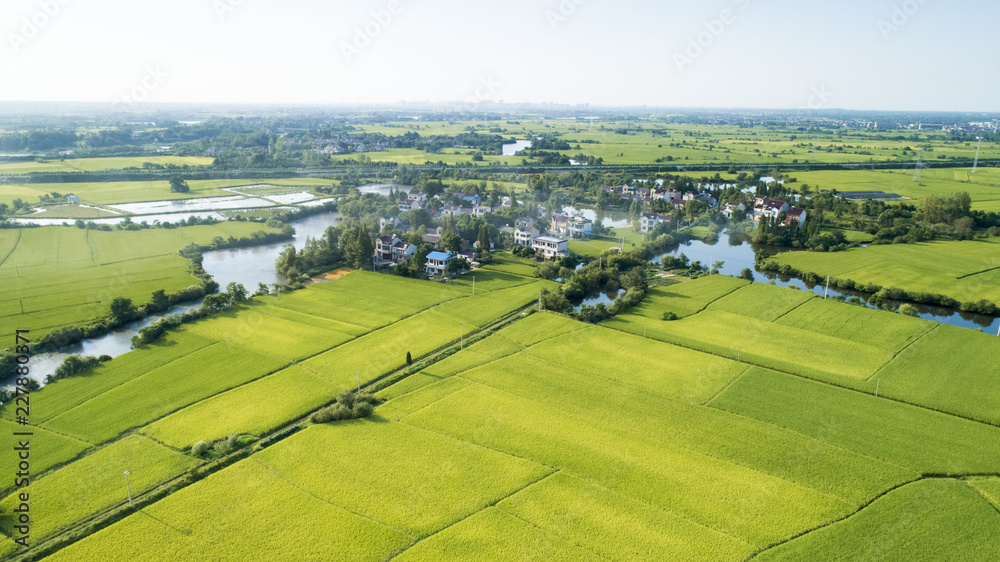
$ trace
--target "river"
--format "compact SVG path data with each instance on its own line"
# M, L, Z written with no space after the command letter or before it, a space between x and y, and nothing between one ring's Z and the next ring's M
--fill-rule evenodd
M241 283L252 294L260 283L271 284L285 282L274 270L275 259L286 246L293 243L297 249L303 248L307 238L320 238L327 228L340 222L336 213L317 215L293 222L296 232L293 242L280 242L246 248L209 251L204 254L203 268L224 288L231 282ZM720 274L738 276L746 267L754 272L755 281L767 283L770 275L755 270L754 250L748 242L737 243L724 232L717 243L711 244L700 241L691 241L655 257L653 261L657 263L666 255L679 256L682 252L692 261L699 261L708 266L717 261L724 261ZM130 350L131 339L141 329L160 319L164 315L156 315L139 320L103 336L87 340L58 353L46 353L33 356L31 376L41 383L46 375L51 374L69 354L120 356ZM920 317L924 319L995 334L1000 330L1000 318L960 312L947 308L917 305ZM800 279L773 276L776 285L811 291L823 297L825 289L822 285L808 286ZM200 306L201 301L172 307L165 315L182 313ZM601 294L585 300L583 304L612 303L610 295ZM868 295L852 291L842 291L831 288L828 295L858 296L867 301ZM389 191L387 186L367 186L370 192ZM13 388L12 379L4 387Z
M296 233L292 241L285 241L244 248L208 251L204 253L203 267L223 289L231 282L241 283L252 294L260 283L271 284L287 282L275 272L275 260L283 249L292 244L298 249L303 248L307 238L320 238L329 226L335 226L339 221L339 215L334 213L311 216L294 222ZM107 355L116 357L129 351L132 337L138 334L139 330L167 315L182 313L197 308L202 304L198 301L174 306L164 314L153 315L129 324L99 337L83 341L58 353L46 353L33 355L31 359L31 377L42 383L46 375L52 374L69 354L81 354L91 356ZM12 381L6 381L5 388L13 388Z

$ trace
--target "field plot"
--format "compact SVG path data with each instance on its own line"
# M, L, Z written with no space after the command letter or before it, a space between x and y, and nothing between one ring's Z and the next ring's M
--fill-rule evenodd
M248 460L213 475L49 557L49 561L118 560L173 561L186 559L351 560L384 560L394 552L410 544L411 538L400 532L332 505L306 492L277 476L258 463ZM262 540L247 540L251 536Z
M1000 362L1000 338L967 329L941 325L900 353L898 357L877 375L885 395L938 410L956 414L994 424L1000 424L1000 389L997 385L996 365Z
M599 561L601 557L557 535L545 532L540 528L497 508L487 508L403 552L396 560L405 561L438 561L442 560L481 561L512 560L546 562L554 561L558 562Z
M90 447L90 444L36 427L28 428L6 420L0 420L0 430L5 437L4 442L13 439L11 448L18 446L19 437L13 436L15 432L29 432L33 434L19 438L28 442L31 449L31 473L40 474L53 466L69 460ZM18 471L17 467L19 460L17 453L5 455L0 464L0 469L6 474L14 475ZM1 489L6 489L13 486L13 479L9 482L5 482Z
M811 292L791 291L779 287L755 283L742 288L719 299L708 306L708 310L719 311L746 316L768 322L772 322L787 314L808 301L813 300L817 297Z
M1000 239L991 238L986 240L968 241L944 241L913 244L879 245L833 253L789 252L774 257L771 261L789 265L797 270L840 279L851 279L858 283L873 283L880 286L901 288L909 292L921 292L946 295L962 302L973 302L983 299L1000 304Z
M710 406L784 427L824 442L902 466L923 474L993 473L1000 469L1000 428L994 427L917 407L762 369L754 369L736 381L709 404Z
M49 420L44 427L95 443L99 443L112 439L124 431L150 422L186 406L242 384L252 381L280 369L286 361L223 343L217 343L135 378Z
M993 168L980 168L976 174L971 174L971 168L922 169L920 182L913 182L913 170L889 170L867 171L863 170L800 172L795 173L798 183L787 184L793 189L804 183L809 185L815 191L821 189L835 189L839 191L882 191L913 199L934 195L944 197L963 192L969 193L972 203L972 208L987 211L1000 211L1000 170Z
M569 242L569 249L578 254L596 256L612 248L621 248L628 250L642 243L643 237L641 233L637 232L631 227L613 229L614 233L612 236L594 236L587 240L573 240ZM624 247L621 240L624 239Z
M54 417L82 404L87 401L156 369L171 369L173 363L213 344L213 341L188 335L169 334L153 344L125 354L108 363L103 363L83 374L59 380L44 387L42 397L33 404L31 419L36 423L43 424ZM12 408L6 407L2 410L4 418L13 419L14 413Z
M0 238L0 282L6 288L0 296L0 321L30 329L35 340L54 329L69 325L86 325L108 315L110 302L116 297L130 298L136 306L148 302L152 293L161 289L171 294L199 282L189 272L190 262L176 253L190 243L209 244L214 237L245 238L258 231L274 232L268 227L251 223L222 223L217 225L138 231L103 232L61 227L48 227L4 231Z
M161 165L188 166L210 166L214 159L207 157L154 156L145 157L120 157L55 159L42 162L22 162L0 163L0 174L20 174L36 172L74 172L115 170L133 167L141 167L146 163Z
M749 282L724 275L714 275L706 278L699 279L697 283L686 282L666 287L656 287L649 290L647 298L637 306L629 310L630 314L657 321L661 320L665 312L671 312L680 317L689 316L701 311L717 300L743 287L747 286Z
M745 362L779 370L794 372L817 378L836 380L842 378L866 380L893 359L893 354L870 346L740 315L709 310L676 322L649 320L629 314L619 316L602 325L640 335L646 333L649 337L733 359L739 358Z
M130 479L133 494L138 495L194 465L196 460L173 451L141 436L130 436L31 483L32 538L36 541L83 517L127 501L124 488L123 473L126 469L133 473ZM5 515L0 519L4 533L10 535L11 529L10 512L16 505L14 494L0 502Z
M654 560L689 560L703 558L730 560L743 558L750 554L749 545L674 514L565 474L559 473L501 502L498 507L533 525L600 554L607 559Z
M326 501L419 537L425 536L478 511L551 473L552 469L537 463L473 445L428 431L395 423L380 423L376 417L373 421L358 421L335 425L314 426L254 456L254 460L304 490ZM307 456L313 459L309 462L302 462Z
M178 449L187 449L199 440L213 441L227 436L232 433L260 434L277 428L331 401L341 389L298 367L293 367L200 402L155 422L143 429L142 433Z
M494 263L486 265L482 267L482 271L492 271L505 273L527 277L533 277L538 265L528 259L518 258L511 254L503 253L494 255Z
M775 322L785 326L813 331L817 333L894 352L899 352L935 328L935 323L899 314L894 314L856 306L847 307L838 302L816 298L808 301L779 319Z
M750 544L765 544L817 524L846 511L846 503L805 487L688 450L658 442L566 415L557 410L480 385L473 385L453 394L403 419L404 423L424 428L519 457L529 458L645 502L676 513Z
M1000 514L964 482L944 479L920 481L893 491L852 517L801 537L760 555L754 560L876 560L880 559L941 560L958 558L971 561L991 561L1000 556Z

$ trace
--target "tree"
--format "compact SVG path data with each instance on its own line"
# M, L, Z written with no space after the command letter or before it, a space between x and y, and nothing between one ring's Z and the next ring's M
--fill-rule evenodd
M754 279L753 271L749 268L745 268L740 274L739 278L744 279L749 281L753 281Z
M445 273L449 275L453 275L461 273L470 269L470 265L466 259L462 258L458 258L448 262L447 267L446 265Z
M130 299L121 297L117 297L111 302L110 311L112 320L117 323L124 323L134 318L137 314L137 310Z
M165 311L170 305L169 299L166 295L163 289L152 292L151 307L154 311Z
M177 193L188 193L191 189L185 180L178 176L173 176L169 178L170 191Z
M242 284L236 282L232 282L228 284L226 292L230 295L231 300L234 304L246 301L248 297L248 292Z
M478 248L480 255L484 255L490 253L490 247L488 229L487 225L482 225L479 230L477 240Z
M411 353L408 351L406 355L406 363L408 366L412 365L412 360Z
M443 234L441 238L441 244L450 252L456 254L462 252L462 239L453 231L448 231Z
M899 308L899 313L909 316L916 317L919 315L919 311L916 306L909 303L903 303Z

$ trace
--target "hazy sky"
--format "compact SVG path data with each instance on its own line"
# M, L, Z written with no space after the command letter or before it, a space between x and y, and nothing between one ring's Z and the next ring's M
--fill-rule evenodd
M612 0L324 0L4 0L0 5L0 100L219 102L300 104L488 100L663 106L1000 111L1000 50L994 45L1000 4L997 0L724 0L691 1Z

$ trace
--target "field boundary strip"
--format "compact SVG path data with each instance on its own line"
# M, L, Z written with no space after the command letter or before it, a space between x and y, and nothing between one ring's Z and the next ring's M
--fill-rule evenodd
M965 481L966 485L970 488L976 493L978 497L984 501L991 507L1000 515L1000 505L999 505L983 494L983 492L976 487L972 485L969 481Z
M529 483L492 503L485 506L478 510L473 512L422 538L416 540L408 546L394 553L386 559L386 562L393 560L411 548L440 534L468 519L491 508L498 508L506 514L513 515L506 511L497 507L497 504L532 486L541 482L562 471L561 470L544 464L537 461L531 461L553 469L551 472ZM414 427L438 435L440 435L466 443L473 446L480 447L489 450L495 450L449 436L433 431L406 424L410 427ZM518 458L522 458L502 451L497 452ZM532 524L531 525L546 533L547 531Z
M929 330L909 343L892 356L894 357L877 370L869 377L864 382L869 382L874 379L886 368L893 363L907 350L912 346L940 328L944 324L937 324Z
M598 558L612 562L615 560L604 555L587 546L580 543L551 529L545 529L497 505L495 508L507 515L521 521L545 534L550 535L560 538L572 544L578 548L585 550L589 552Z
M684 317L692 317L697 315L707 310L709 306L720 300L729 296L739 291L740 290L752 285L752 281L751 283L745 285L741 285L730 291L716 298L705 304L702 308L691 314Z
M956 278L956 280L964 280L971 277L1000 270L1000 266L985 270L967 274Z
M744 371L735 377L709 398L699 405L703 407L712 407L708 405L717 398L737 381L747 374L751 370L758 367L754 365L748 365Z
M97 252L95 247L93 241L90 236L90 230L89 228L85 230L85 238L87 241L89 249L90 247L91 259L91 263L98 266L102 264L97 263Z
M815 300L815 299L819 297L814 295L812 298L807 299L801 303L800 303L771 321L772 324L777 324L780 319L790 314L796 310Z
M869 501L861 505L858 509L839 518L824 523L814 528L799 533L791 537L764 547L749 556L746 561L754 560L762 554L802 537L841 522L845 521L859 514L879 500L894 492L906 487L930 480L948 480L961 481L970 476L985 476L981 474L969 474L965 475L942 476L936 475L923 475L915 479L892 486ZM976 494L982 497L977 490ZM1000 510L993 506L998 511L1000 515ZM983 501L988 501L985 497Z
M340 510L344 512L366 520L401 534L415 541L417 538L405 530L396 527L387 523L354 511L321 497L302 487L287 478L279 471L255 458L256 455L250 455L243 462L251 461L258 465L273 476L286 483L292 487L306 495Z
M22 230L17 228L17 237L11 249L8 253L0 262L0 267L4 266L3 265L17 249L22 235Z

